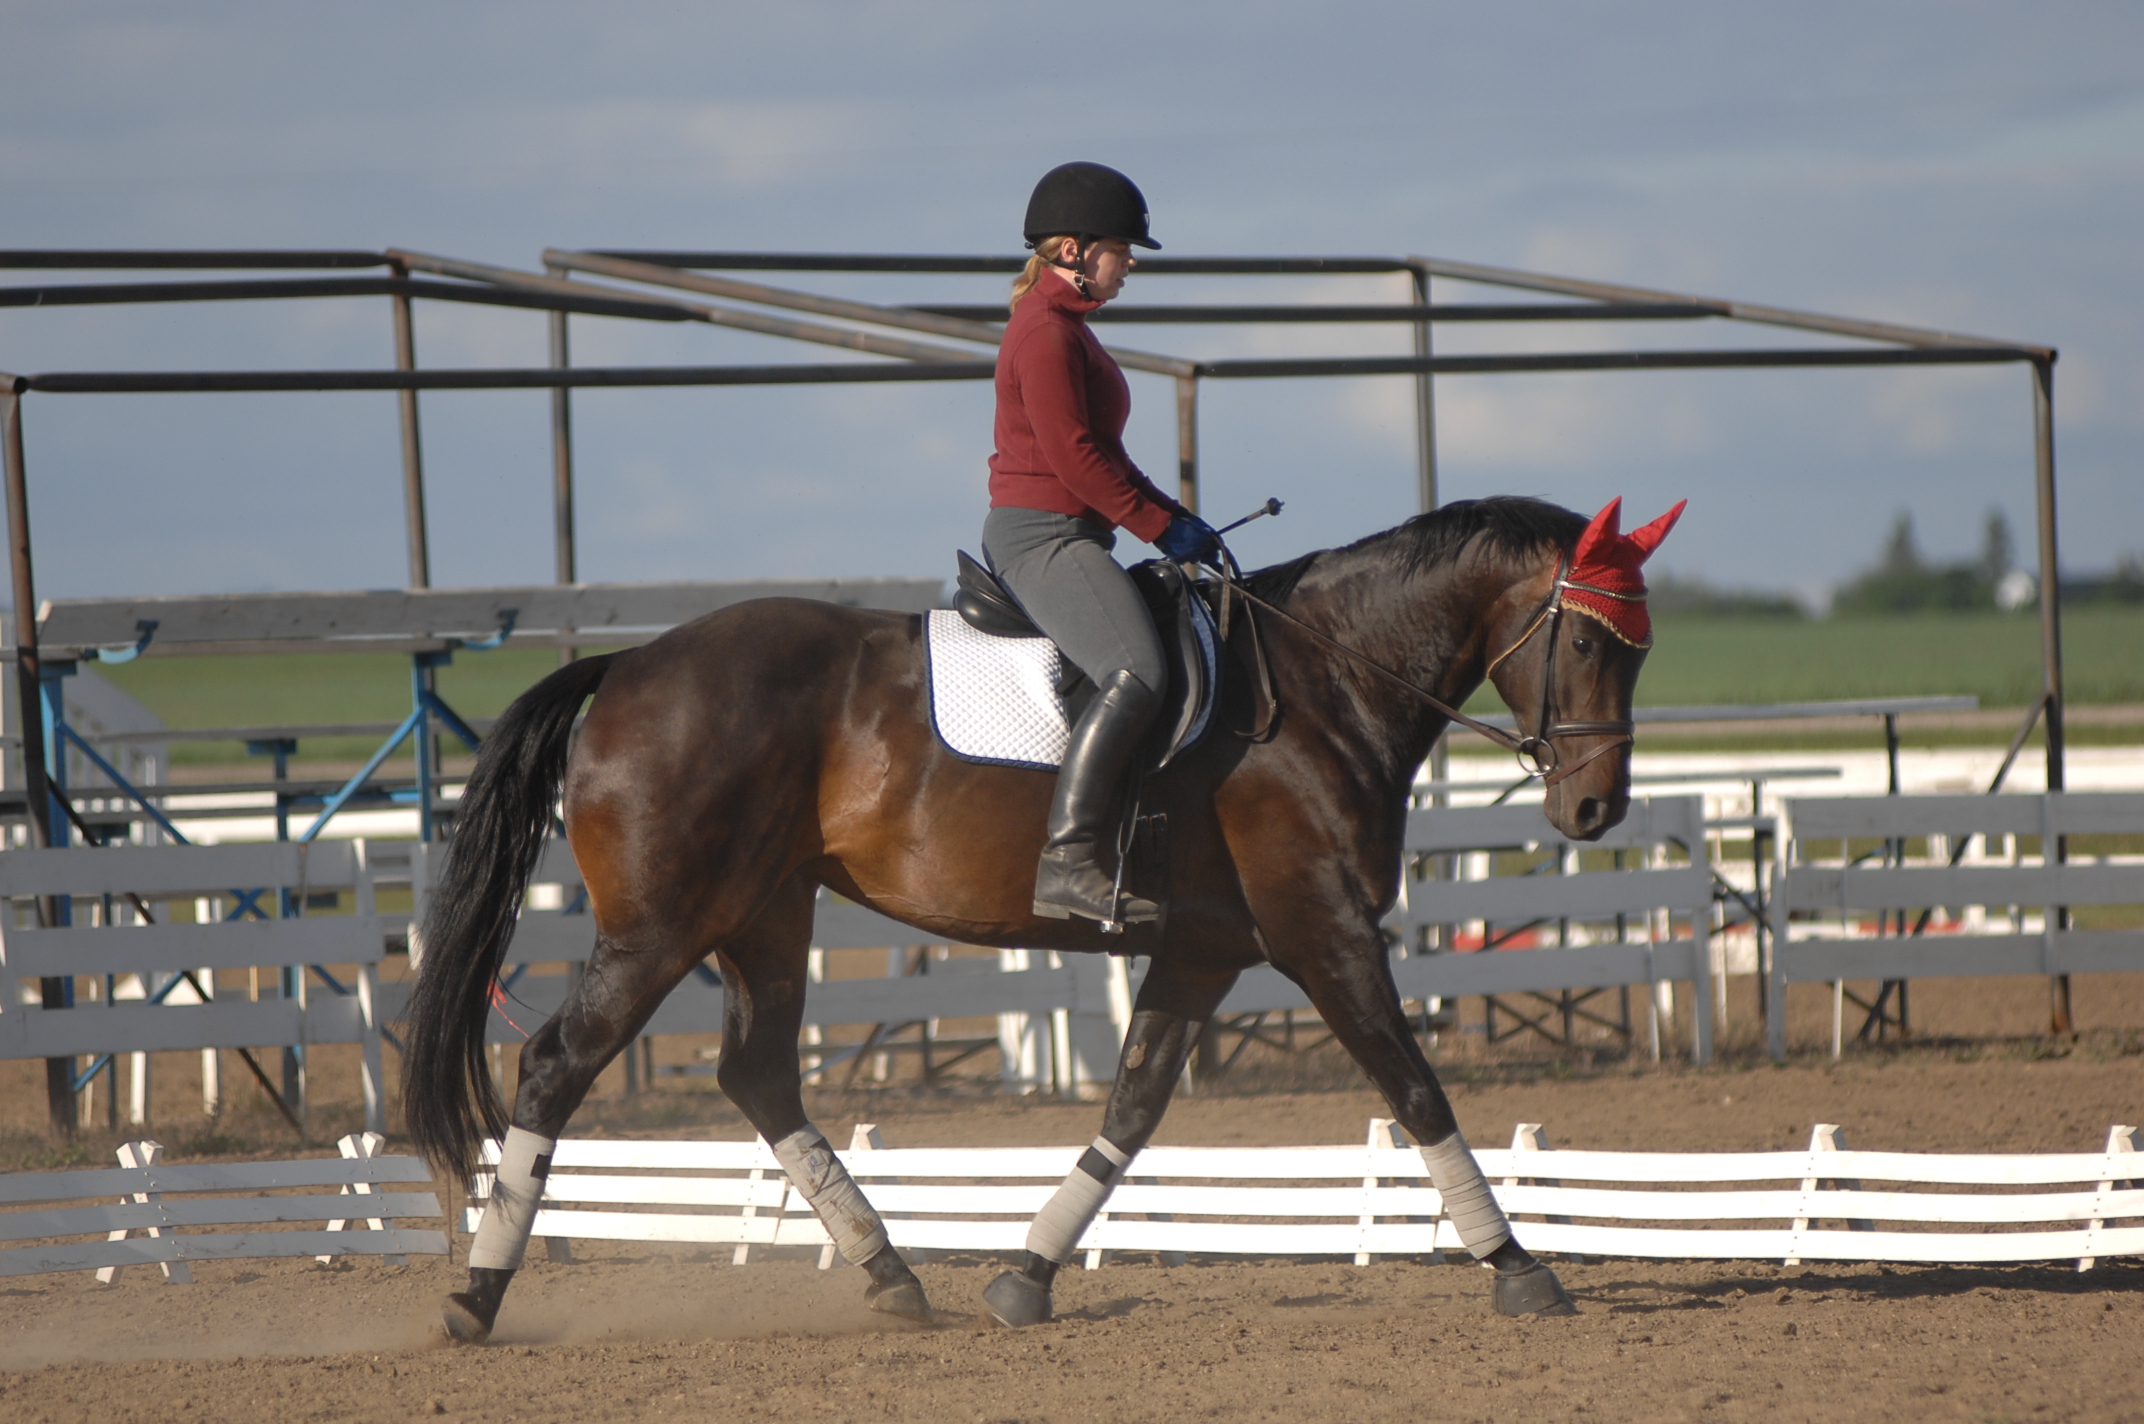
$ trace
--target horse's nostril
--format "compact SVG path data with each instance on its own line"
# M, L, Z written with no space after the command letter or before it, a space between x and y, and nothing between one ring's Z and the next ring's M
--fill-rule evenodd
M1594 797L1586 797L1581 800L1578 810L1578 820L1581 826L1589 828L1599 823L1603 819L1605 807L1602 801Z

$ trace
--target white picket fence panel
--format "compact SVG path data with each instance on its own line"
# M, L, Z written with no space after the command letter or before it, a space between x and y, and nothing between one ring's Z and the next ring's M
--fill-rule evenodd
M2144 971L2144 928L2082 930L2061 926L2055 907L2144 907L2144 855L2002 862L1987 856L1946 865L1952 847L1972 838L2040 837L2043 851L2059 836L2144 835L2144 793L2049 793L1984 796L1918 796L1788 799L1772 907L1774 949L1767 1030L1774 1058L1785 1053L1785 985L1789 983L2004 975ZM1831 845L1872 840L1930 841L1936 864L1849 864ZM1942 911L1932 934L1874 936L1859 932L1863 913ZM2038 913L2041 930L1987 931L1989 925L2021 926L2025 913ZM1981 930L1967 930L1966 917L1977 908Z
M127 1266L156 1264L176 1284L191 1281L189 1261L369 1255L400 1265L412 1254L444 1255L449 1247L444 1231L397 1226L397 1218L442 1218L437 1195L429 1190L380 1191L380 1187L430 1186L430 1172L419 1158L380 1155L383 1138L371 1132L342 1138L339 1158L278 1162L181 1166L162 1162L160 1144L146 1140L121 1145L119 1169L0 1175L0 1242L35 1242L0 1250L0 1276L91 1270L108 1284ZM269 1227L323 1221L323 1229L214 1231L219 1227ZM116 1197L119 1202L83 1205L84 1199ZM64 1240L101 1233L104 1239Z
M1709 1062L1712 1053L1714 989L1710 933L1713 899L1702 796L1634 798L1624 819L1595 842L1573 843L1550 823L1539 806L1428 808L1410 811L1405 841L1410 868L1420 858L1513 848L1553 852L1563 873L1440 881L1409 873L1404 903L1386 922L1412 941L1423 927L1474 923L1506 929L1536 921L1571 921L1580 931L1571 947L1411 955L1392 964L1402 998L1427 999L1685 982L1691 986L1690 1044L1695 1062ZM1628 869L1579 870L1578 854L1600 851L1633 853L1638 864ZM1626 923L1623 939L1610 938L1617 916Z
M1549 1149L1538 1125L1520 1125L1511 1148L1475 1153L1522 1241L1535 1251L1642 1258L1922 1262L2079 1261L2144 1254L2144 1163L2133 1126L2113 1127L2101 1152L2030 1155L1953 1155L1843 1150L1836 1126L1819 1124L1806 1151L1746 1153L1639 1153ZM1387 1119L1372 1119L1365 1147L1148 1148L1078 1245L1091 1269L1110 1251L1272 1256L1420 1255L1462 1248L1420 1161ZM636 1142L566 1139L558 1143L533 1232L562 1257L571 1238L737 1246L740 1263L752 1245L819 1247L830 1264L829 1239L762 1142ZM1007 1254L1023 1249L1029 1224L1084 1148L883 1148L875 1128L863 1125L841 1157L883 1215L892 1243L910 1249ZM1968 1188L1977 1190L1869 1190L1867 1181L1903 1188ZM460 1224L473 1232L482 1208L470 1205ZM491 1179L481 1175L471 1195L486 1201ZM1875 1231L1877 1221L1921 1229Z
M378 979L386 940L410 922L375 912L375 885L407 880L421 906L437 847L332 841L17 851L0 859L0 896L101 898L134 893L153 901L258 888L324 891L350 891L359 913L218 924L0 925L0 1057L48 1057L350 1042L362 1045L361 1086L370 1130L384 1126L380 1029L405 1013L409 984ZM1413 881L1395 927L1474 919L1516 919L1680 916L1696 927L1694 938L1585 945L1568 949L1402 957L1393 966L1404 997L1424 998L1686 980L1702 986L1710 972L1697 905L1704 886L1701 804L1695 797L1635 801L1629 819L1601 845L1643 850L1649 860L1671 842L1691 848L1698 863L1624 872L1515 877L1486 882ZM1121 966L1072 960L1054 968L1037 956L1035 967L1005 971L989 960L934 960L927 975L831 981L813 985L804 1022L815 1027L999 1016L1001 1025L1035 1023L1075 1039L1070 1052L1049 1049L1052 1061L1073 1057L1087 1079L1106 1079L1139 981ZM25 1003L24 987L47 975L165 976L191 970L356 965L355 992L344 997L308 981L297 999L98 1003L60 1012ZM529 965L561 965L564 973L521 972L486 1030L492 1042L516 1044L559 1008L594 943L591 916L527 909L505 959L509 976ZM1498 846L1562 846L1535 807L1411 812L1408 849L1415 855ZM917 947L935 940L860 906L823 897L814 936L820 949ZM693 975L669 996L646 1028L653 1035L719 1031L721 988ZM1308 1008L1307 997L1276 970L1248 971L1222 1008L1228 1014ZM551 843L531 882L556 888L554 903L571 902L581 880L564 843ZM1709 994L1696 993L1692 1045L1701 1058L1709 1054Z
M391 923L377 913L364 841L196 846L172 845L13 850L0 857L0 898L73 896L73 924L40 928L25 915L0 915L0 1059L340 1043L360 1045L360 1086L368 1132L385 1129L381 1027L386 1017L378 972ZM355 968L349 994L338 994L301 973L298 997L255 1000L225 997L201 1001L189 991L175 1001L105 1000L49 1010L35 1002L37 981L47 976L141 976L143 986L191 971L208 988L213 970L300 968L313 965ZM168 916L175 898L190 915L194 898L230 899L235 892L259 892L257 903L271 916L278 914L277 891L289 890L301 905L309 892L349 893L356 913L198 923L143 923L124 897L132 892Z

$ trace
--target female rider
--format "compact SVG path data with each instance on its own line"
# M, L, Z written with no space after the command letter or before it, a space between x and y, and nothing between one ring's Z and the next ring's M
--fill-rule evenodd
M995 441L983 545L992 568L1036 624L1099 691L1070 735L1049 815L1033 903L1037 916L1138 922L1158 918L1160 908L1148 900L1127 896L1120 910L1098 853L1113 798L1160 704L1168 679L1161 646L1147 608L1127 573L1110 556L1120 526L1176 560L1211 558L1219 546L1210 526L1154 486L1129 459L1122 442L1130 391L1121 371L1086 325L1085 315L1118 295L1133 263L1130 247L1152 248L1145 199L1127 176L1097 163L1070 163L1052 170L1035 186L1023 231L1033 255L1012 290L1011 315L997 359Z

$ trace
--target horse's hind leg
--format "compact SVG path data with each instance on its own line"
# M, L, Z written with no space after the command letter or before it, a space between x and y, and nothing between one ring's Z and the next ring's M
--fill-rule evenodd
M1201 1030L1236 980L1236 971L1194 970L1172 961L1156 959L1143 983L1127 1032L1101 1132L1031 1224L1023 1269L1001 1273L984 1291L985 1306L997 1323L1018 1328L1040 1323L1052 1317L1051 1287L1058 1269L1075 1254L1078 1242L1158 1127Z
M785 884L757 921L718 952L725 983L725 1024L717 1082L771 1147L797 1191L806 1198L844 1257L869 1272L868 1302L875 1311L926 1321L930 1314L923 1286L889 1240L882 1220L838 1159L823 1133L810 1122L803 1107L797 1047L805 999L815 885L800 875Z
M633 1040L665 997L701 957L705 950L689 945L661 948L630 946L599 933L588 966L556 1015L540 1027L521 1049L519 1083L494 1187L469 1254L470 1289L447 1297L444 1324L455 1339L477 1343L489 1337L510 1281L522 1262L556 1140L604 1068Z
M722 1087L769 1142L846 1253L871 1273L873 1308L922 1319L929 1311L920 1283L886 1239L882 1224L803 1113L795 1046L801 1019L815 887L800 878L784 884L758 918L719 950L725 981L724 1055L718 1072ZM536 1032L522 1050L520 1083L495 1185L470 1253L470 1289L449 1296L444 1314L450 1335L471 1342L488 1339L510 1282L522 1262L555 1141L603 1069L639 1032L664 998L704 955L703 945L661 950L631 948L600 935L586 971L558 1014ZM843 1208L838 1227L829 1207Z

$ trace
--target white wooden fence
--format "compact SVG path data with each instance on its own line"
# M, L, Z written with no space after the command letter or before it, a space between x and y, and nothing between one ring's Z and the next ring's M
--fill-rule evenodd
M356 1042L368 1128L382 1129L381 1031L405 1010L408 985L378 980L387 940L409 922L376 913L375 886L407 882L421 907L437 848L408 843L327 842L15 851L0 857L0 896L14 899L17 913L0 919L0 1058ZM1387 922L1402 943L1391 964L1401 997L1413 1001L1601 987L1688 984L1688 1044L1698 1062L1710 1057L1715 991L1712 884L1700 797L1636 799L1622 824L1590 846L1568 844L1533 806L1410 811L1404 898ZM1773 902L1772 1045L1783 1049L1783 985L1790 982L2144 968L2144 930L2071 929L2036 906L2144 905L2144 856L2050 865L1985 854L1967 863L1875 866L1821 863L1811 851L1842 840L1927 842L1938 861L1959 837L1997 838L2144 832L2144 795L2055 795L1791 800L1788 843ZM1005 1059L1052 1062L1060 1089L1107 1081L1139 982L1135 965L1011 952L997 958L933 959L929 973L815 982L807 1001L807 1036L829 1027L998 1016ZM548 846L505 965L508 994L487 1028L493 1042L516 1044L560 1006L593 945L592 917L563 910L581 891L569 852ZM821 900L815 934L820 949L915 949L932 937L831 897ZM187 924L194 901L253 895L273 916L277 892L348 891L358 913ZM711 973L688 977L650 1021L651 1035L719 1032L722 989ZM1249 970L1222 1006L1224 1016L1302 1010L1309 1000L1276 969ZM206 997L215 969L277 971L306 966L297 997ZM1558 944L1464 953L1436 952L1458 926L1485 934L1545 925ZM1859 932L1862 911L1939 906L1929 936L1873 938ZM117 993L58 1012L36 1005L36 982L47 975L115 986ZM73 924L43 929L29 912L32 897L72 896ZM1541 874L1491 875L1499 848L1545 854ZM162 907L148 926L123 898L131 893ZM805 1047L824 1067L857 1046ZM1461 868L1455 880L1422 873L1438 859ZM1623 868L1599 867L1601 852L1619 854Z
M156 1265L175 1283L191 1282L190 1261L371 1255L403 1265L411 1254L446 1254L445 1232L398 1226L395 1218L441 1218L440 1204L432 1191L379 1191L382 1186L430 1185L428 1169L418 1158L380 1155L381 1137L368 1133L341 1139L341 1158L196 1166L166 1164L159 1143L141 1140L120 1146L120 1168L0 1176L0 1242L33 1242L0 1250L0 1276L91 1270L108 1284L127 1266ZM290 1225L324 1221L324 1229L291 1230ZM353 1219L355 1209L377 1214ZM200 1230L236 1226L238 1231Z
M1768 1040L1775 1059L1786 1053L1785 986L1792 981L1834 984L1834 1048L1839 1037L1838 1006L1842 981L2144 970L2144 867L2144 855L2073 855L2067 864L2049 853L2059 837L2144 835L2144 794L2059 793L1788 799L1781 866L1775 879ZM2063 908L2129 906L2130 928L2080 929L2064 925ZM1918 863L1872 864L1863 853L1880 841L1927 848ZM1863 919L1899 911L1928 928L1921 934L1870 934ZM2039 855L2024 857L2019 842L2038 837ZM1976 838L1982 843L1978 857L1962 855Z
M1701 796L1634 798L1623 821L1592 843L1572 843L1550 824L1539 807L1495 807L1410 811L1407 841L1409 858L1464 854L1481 872L1474 877L1442 881L1411 873L1404 906L1389 922L1416 940L1422 927L1466 924L1507 929L1541 921L1556 926L1568 944L1529 950L1420 955L1394 963L1394 976L1404 998L1453 997L1674 983L1690 984L1689 1044L1696 1062L1709 1062L1712 1053L1714 964L1710 937L1713 897ZM1489 877L1486 850L1516 846L1553 856L1554 873ZM1581 869L1581 855L1607 852L1624 866Z
M2034 1155L1952 1155L1845 1150L1835 1125L1818 1125L1806 1150L1738 1153L1646 1153L1550 1149L1538 1125L1520 1125L1510 1148L1476 1153L1523 1241L1534 1251L1641 1258L1950 1262L2076 1261L2083 1270L2102 1257L2144 1255L2144 1166L2133 1126L2111 1128L2102 1151ZM1420 1160L1388 1119L1372 1119L1366 1146L1267 1148L1149 1147L1079 1244L1091 1269L1110 1251L1267 1256L1414 1256L1462 1249ZM762 1142L639 1142L566 1139L558 1144L534 1232L565 1258L571 1238L733 1245L740 1264L754 1245L820 1247L823 1266L833 1259L827 1236ZM875 1128L860 1125L842 1159L885 1217L890 1239L901 1248L1001 1255L1023 1249L1030 1220L1079 1157L1082 1147L978 1149L884 1148ZM474 1231L482 1208L470 1205L461 1225Z
M68 1058L88 1054L344 1043L361 1045L360 1085L368 1131L384 1130L379 963L384 959L387 924L376 913L364 842L295 843L14 850L0 856L0 898L70 897L69 924L41 927L30 914L0 917L0 1058ZM113 994L66 1009L46 1009L34 1002L40 978L81 976L103 985L138 976L144 996L130 1000ZM309 893L351 893L356 913L280 919L279 893L288 892L301 907ZM215 970L273 971L269 997L217 996ZM268 918L194 920L199 901L234 903L248 897ZM340 966L351 978L338 993L310 966ZM284 967L299 969L297 995L285 998L275 987ZM150 904L158 922L146 924L129 895Z
M0 858L0 897L14 898L17 912L0 924L0 1058L359 1043L367 1129L383 1129L381 1033L406 1011L409 983L379 981L387 941L411 921L377 913L376 887L407 883L420 913L441 848L406 842L319 841L308 845L267 843L17 851ZM1470 880L1408 879L1407 898L1390 923L1419 948L1424 924L1566 922L1570 947L1471 954L1405 954L1393 966L1408 999L1685 980L1694 983L1692 1045L1701 1058L1710 1051L1703 819L1698 798L1640 799L1603 847L1634 852L1639 869L1579 872L1577 855L1533 807L1411 812L1410 856L1460 853L1485 874L1492 847L1551 849L1559 874ZM1006 1063L1037 1056L1064 1090L1108 1082L1141 974L1121 961L1013 952L994 958L933 959L929 973L815 982L806 1004L807 1037L832 1027L997 1016ZM548 845L503 969L508 992L486 1028L492 1042L514 1045L560 1007L593 944L593 918L565 910L580 897L581 879L563 842ZM859 906L824 897L817 913L815 965L827 949L917 949L933 939ZM718 1032L722 990L712 973L688 977L654 1015L649 1035ZM1249 971L1222 1007L1230 1015L1306 1009L1308 998L1275 969ZM349 892L357 913L278 918L278 894L287 891L301 905L308 892ZM104 996L58 1012L39 1006L35 985L44 976L69 977ZM215 996L216 969L266 972L265 994ZM196 903L232 905L248 896L271 917L194 923ZM39 928L31 899L71 896L72 924ZM281 998L275 982L284 967L300 968L298 994ZM126 897L149 901L160 923L146 925ZM1603 928L1616 915L1637 929L1616 941ZM832 1046L814 1057L824 1068L857 1047Z
M1538 1124L1520 1124L1510 1148L1476 1152L1526 1245L1539 1252L1664 1259L1976 1263L2074 1260L2082 1270L2109 1256L2144 1256L2144 1164L2132 1126L2112 1127L2101 1151L2034 1155L1949 1155L1846 1150L1835 1125L1817 1125L1807 1150L1741 1153L1640 1153L1550 1149ZM202 1166L168 1166L150 1141L125 1144L119 1169L0 1175L0 1242L31 1243L0 1250L0 1275L95 1269L108 1282L125 1266L158 1264L173 1281L189 1280L188 1261L360 1254L396 1258L447 1251L443 1233L397 1226L396 1218L440 1216L434 1193L379 1188L430 1185L421 1161L379 1155L379 1137L345 1137L340 1159ZM1079 1244L1091 1270L1111 1251L1214 1255L1347 1257L1364 1264L1384 1255L1419 1256L1461 1249L1419 1158L1388 1119L1373 1119L1364 1146L1148 1149ZM818 1248L822 1268L834 1259L828 1238L762 1142L647 1142L570 1139L559 1142L533 1233L568 1260L571 1238L731 1246L740 1265L755 1245ZM885 1216L892 1241L907 1250L1011 1255L1024 1247L1028 1225L1083 1148L887 1149L873 1126L860 1125L842 1158ZM458 1225L474 1232L482 1207L472 1203ZM487 1200L491 1181L480 1174L474 1202ZM325 1220L325 1230L274 1229Z

